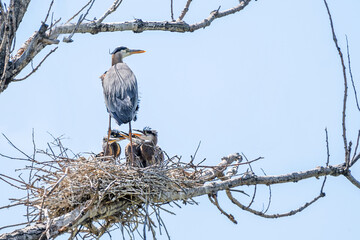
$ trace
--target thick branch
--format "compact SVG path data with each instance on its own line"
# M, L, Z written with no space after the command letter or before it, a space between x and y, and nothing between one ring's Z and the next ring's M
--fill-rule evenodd
M73 32L78 33L87 33L96 34L100 32L130 31L137 33L145 31L159 31L182 32L192 32L202 28L208 27L211 23L214 20L240 11L247 6L250 0L245 0L240 2L240 4L235 7L221 12L217 10L210 13L209 17L205 19L198 23L190 24L183 22L172 22L164 21L160 22L156 21L143 21L139 19L124 22L106 23L91 22L89 23L82 23L77 27L75 23L61 25L57 27L53 30L54 34L68 34Z
M254 185L261 184L268 185L299 181L310 178L330 175L333 176L345 175L352 183L359 187L358 181L354 179L346 169L344 164L334 166L320 167L306 171L298 172L294 172L289 174L270 176L257 176L253 174L248 174L228 180L224 181L211 182L202 186L170 192L163 192L158 199L153 199L153 203L164 203L179 200L184 200L207 194L213 194L217 192L245 185ZM77 208L69 213L51 220L47 227L42 223L6 234L0 235L0 240L5 239L18 239L25 234L29 237L26 239L38 239L45 230L47 231L46 236L56 236L68 230L68 225L73 228L82 224L91 219L93 220L102 219L119 214L129 208L128 202L124 201L119 202L113 202L105 206L94 207L90 208L86 207L91 205L85 203L83 206Z
M3 56L0 60L4 59L0 66L3 66L4 72L2 79L0 79L0 93L6 89L9 84L31 61L46 45L52 44L56 44L60 41L56 39L62 34L87 33L96 34L100 32L131 31L138 33L145 31L159 31L182 32L192 32L209 26L213 20L238 12L245 8L251 0L241 0L237 6L224 11L215 10L205 19L197 23L191 24L183 22L175 22L161 21L163 22L144 21L137 19L132 21L109 23L101 23L104 19L118 8L122 1L120 0L115 0L113 4L104 14L99 20L87 23L79 22L79 24L71 23L67 23L50 29L43 23L39 31L29 38L19 50L15 57L11 59L9 57L9 46L11 46L11 39L5 37L1 39L7 47L6 52L3 51ZM26 12L25 4L22 11L23 14ZM29 0L18 1L23 2L28 4ZM0 48L0 55L2 53ZM11 64L11 70L9 67Z
M200 187L189 189L185 192L179 192L165 193L161 200L163 201L176 200L186 199L195 197L236 187L241 186L258 185L256 184L268 185L284 183L291 182L298 182L298 181L314 177L317 177L329 175L333 176L346 175L346 171L343 164L338 165L325 167L319 167L311 170L299 172L294 172L289 174L273 176L257 176L252 174L248 174L243 176L220 182L215 182L206 184Z

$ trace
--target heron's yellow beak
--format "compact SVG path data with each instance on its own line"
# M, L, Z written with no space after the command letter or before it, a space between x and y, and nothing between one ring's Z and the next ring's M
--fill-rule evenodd
M135 54L147 52L144 50L130 50L130 54Z

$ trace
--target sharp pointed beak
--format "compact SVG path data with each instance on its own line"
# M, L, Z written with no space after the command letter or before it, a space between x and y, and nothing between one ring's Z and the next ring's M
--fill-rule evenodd
M129 141L130 137L129 134L121 132L122 133L118 133L120 136L121 137L113 138L115 141L120 141L126 139L128 139ZM132 133L132 136L136 138L138 138L142 136L142 134ZM111 140L112 142L112 139L110 139L109 144Z
M125 139L123 138L119 138L115 139L111 139L109 140L109 144L111 144L115 142L117 142Z
M131 54L137 54L147 52L143 50L129 50L131 56Z
M144 131L142 130L136 129L132 129L135 131L140 133L142 133L137 135L143 135L144 133Z
M142 135L143 134L132 133L133 137L141 137Z
M121 137L110 137L109 142L109 144L116 142L122 141L123 140L127 138L123 136L119 136ZM104 138L104 142L107 142L107 138Z

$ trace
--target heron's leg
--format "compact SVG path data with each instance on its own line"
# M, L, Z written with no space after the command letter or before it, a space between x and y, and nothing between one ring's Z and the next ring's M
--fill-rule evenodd
M109 125L108 132L107 141L106 148L104 153L105 157L109 152L109 141L111 133L111 116L109 112Z
M129 128L130 144L130 165L133 166L135 165L133 165L134 163L134 159L133 146L132 135L131 120L129 123Z

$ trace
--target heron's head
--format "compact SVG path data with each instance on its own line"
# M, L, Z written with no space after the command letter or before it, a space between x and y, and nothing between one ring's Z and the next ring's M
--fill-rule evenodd
M158 138L158 133L157 131L152 129L148 127L146 127L142 130L135 130L142 133L143 134L139 137L142 139L146 141L153 142L155 146L156 144L157 146Z
M144 50L130 49L126 47L122 46L120 47L115 48L113 52L110 54L115 55L116 55L120 54L122 58L124 58L133 54L143 53L145 52Z

